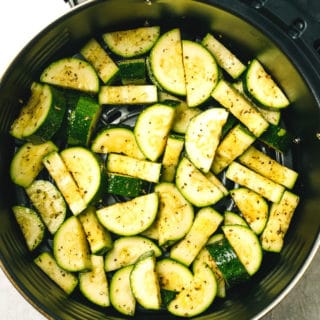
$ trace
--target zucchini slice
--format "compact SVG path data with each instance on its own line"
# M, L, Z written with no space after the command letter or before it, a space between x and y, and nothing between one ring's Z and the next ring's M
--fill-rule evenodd
M224 45L212 34L209 33L202 39L201 44L205 47L212 53L216 60L219 66L223 69L234 79L238 78L245 71L246 67L237 57L235 54L234 54Z
M145 159L145 157L141 151L135 139L134 133L130 128L124 127L112 127L101 130L96 136L93 141L91 146L91 150L97 153L107 154L110 153L121 153L130 157L138 159Z
M239 259L243 265L246 269L249 275L251 276L257 272L261 265L263 256L261 245L256 235L250 228L244 226L236 225L231 226L223 226L222 229L225 236L236 253Z
M35 180L30 186L25 189L26 192L33 205L37 211L40 215L42 220L48 229L51 234L54 234L58 229L65 219L66 215L66 204L64 199L62 195L55 185L49 181L45 180Z
M114 53L125 58L130 58L142 55L148 52L153 46L157 40L160 35L160 26L151 26L149 27L141 27L133 29L110 32L106 33L102 35L103 39L110 50Z
M114 274L111 279L110 286L110 300L111 304L115 309L121 313L132 317L135 313L136 305L136 300L132 292L130 284L130 275L134 266L130 265L117 270Z
M268 200L275 203L279 202L285 190L285 189L282 185L278 184L267 178L236 162L232 162L228 168L226 172L226 177L231 180L245 187L254 191L264 197Z
M108 155L107 162L107 171L112 173L116 173L120 174L127 175L134 177L151 182L155 182L155 183L159 182L161 171L161 163L151 162L153 161L142 160L136 159L128 156L112 153Z
M136 124L134 130L135 137L138 144L141 150L148 160L155 161L160 157L164 151L169 132L170 132L174 118L175 110L173 107L163 104L157 103L147 108L140 113L137 119Z
M229 131L226 135L220 142L216 150L214 158L212 163L211 170L216 174L218 174L226 168L233 161L245 151L248 147L254 143L256 139L254 135L247 130L242 124L238 124Z
M92 206L91 206L86 209L78 216L83 228L87 238L91 253L98 255L102 255L104 254L113 247L113 243L110 232L104 228L100 223L97 217L96 213L96 209Z
M87 242L86 235L79 220L76 216L71 216L63 223L55 234L53 240L53 254L59 266L64 269L68 271L74 272L79 271L85 271L90 270L92 266L91 261L88 243Z
M186 200L175 186L174 184L164 182L156 185L155 190L159 195L159 207L157 215L157 224L159 237L158 240L160 246L167 245L182 239L188 232L192 225L194 217L194 211L192 205Z
M250 64L248 68L245 76L244 87L249 96L260 105L269 108L276 109L276 110L285 108L289 106L290 102L282 90L267 71L265 69L261 62L256 59L253 59Z
M286 234L290 224L293 215L299 202L299 196L288 191L285 191L279 203L275 204L272 204L268 221L264 230L260 238L263 249L267 251L276 252L281 252L284 242L284 238Z
M146 104L156 103L158 100L157 86L148 84L143 85L139 85L127 84L129 85L107 86L102 86L99 93L98 98L100 105L125 105Z
M52 141L48 141L40 144L35 144L28 142L22 145L15 154L11 162L10 167L10 176L12 181L16 184L22 187L28 187L36 178L43 168L42 160L45 156L54 151L58 151L58 148Z
M51 139L61 126L66 110L66 103L63 94L56 89L48 85L34 82L31 87L31 95L27 103L22 108L19 114L12 124L10 130L10 134L14 137L20 139L25 139L37 143L46 141Z
M197 168L203 172L207 172L210 170L215 153L220 140L223 125L225 124L229 113L223 108L211 108L199 114L191 119L186 132L185 141L185 147L188 157Z
M182 43L183 63L185 75L187 105L190 107L195 107L200 105L210 98L211 93L218 82L219 74L217 63L211 53L203 46L199 43L188 40L183 40Z
M123 85L133 84L138 85L142 85L146 83L146 63L145 58L137 58L135 59L129 59L123 60L118 62L118 66L120 71L120 75L121 81Z
M68 145L77 145L88 146L91 139L92 134L96 126L98 120L102 111L101 107L94 98L85 95L79 97L76 104L73 109L68 116L68 126L67 141Z
M151 240L141 236L129 236L127 237L121 237L115 240L112 249L106 254L105 259L105 271L107 272L116 270L129 265L133 265L137 260L140 256L149 251L153 251L156 257L159 257L162 253L161 249Z
M194 275L193 281L183 290L169 303L168 307L168 311L173 314L177 316L186 317L191 317L195 316L204 311L211 305L214 300L216 296L217 288L217 282L212 270L206 265L202 265L197 271Z
M293 188L298 177L298 173L295 171L281 164L264 153L254 147L250 147L246 152L239 157L239 161L247 167L277 183L282 185L289 189Z
M216 100L236 117L240 121L258 138L267 128L269 124L264 118L261 114L248 99L230 84L224 80L220 80L215 88L212 93L212 97Z
M71 57L67 58L63 58L53 62L46 68L45 68L40 77L41 82L59 86L62 87L86 92L93 93L97 93L99 90L99 79L97 74L92 65L85 61L78 58Z
M161 35L153 47L150 53L150 65L151 71L157 83L165 90L174 94L185 96L187 92L186 90L185 75L183 61L182 45L180 29L175 28Z
M249 189L241 187L241 188L234 189L229 192L236 205L242 214L244 218L250 227L256 234L260 234L263 230L268 220L269 208L267 201L259 194Z
M189 202L198 207L203 207L215 204L216 203L225 196L224 192L204 174L191 163L191 161L184 157L180 162L177 168L176 175L176 185L179 190L182 194Z
M34 263L53 281L67 294L70 295L74 291L78 284L78 279L76 275L63 269L59 266L54 258L51 253L47 252L43 252L38 256L34 259Z
M206 208L201 208L197 214L189 231L184 238L172 247L170 251L170 258L174 259L188 266L192 263L200 251L205 245L209 238L217 229L223 220L223 217L216 211L210 207L204 207Z
M243 217L238 214L231 211L225 211L224 214L224 225L237 225L248 226L248 225L244 219L243 218Z
M160 309L161 305L161 300L160 287L158 277L156 271L156 259L154 254L155 253L151 251L141 256L136 263L135 263L130 275L130 285L134 296L139 304L143 307L147 309L156 310Z
M238 257L235 251L225 237L207 245L206 248L208 251L217 267L220 271L224 279L227 289L248 280L250 277L246 269L241 262Z
M140 196L128 201L110 205L97 210L97 215L101 224L113 233L126 236L135 235L144 231L152 224L156 217L159 203L159 197L156 192Z
M12 207L13 212L24 238L27 246L30 251L35 250L40 244L43 241L45 229L45 226L40 218L36 212L30 208L23 206L17 205Z
M104 270L104 260L102 256L95 255L91 255L91 260L92 270L85 272L79 272L79 287L81 292L87 299L95 304L104 307L110 306L109 286L106 274Z
M92 38L81 48L80 52L83 57L93 66L103 83L107 84L113 81L118 75L120 70L116 63L112 59L96 39Z
M163 289L178 292L182 291L185 288L190 285L190 284L193 279L193 275L189 268L182 264L176 261L169 258L165 258L156 262L156 270L159 281L160 288Z
M87 206L87 204L83 198L80 190L74 179L60 155L57 151L53 151L47 155L43 158L43 163L44 165L55 182L59 190L62 194L70 209L74 215L77 215L84 210Z
M60 154L60 155L66 166L68 170L72 175L86 204L88 204L94 201L102 187L102 169L99 160L94 153L83 147L79 147L77 146L64 149Z

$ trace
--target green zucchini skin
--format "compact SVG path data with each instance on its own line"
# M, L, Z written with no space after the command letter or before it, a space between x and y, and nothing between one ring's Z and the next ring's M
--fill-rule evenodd
M120 73L121 81L123 85L132 84L145 84L146 82L146 63L144 58L137 58L135 59L129 59L120 61L118 64L119 69Z

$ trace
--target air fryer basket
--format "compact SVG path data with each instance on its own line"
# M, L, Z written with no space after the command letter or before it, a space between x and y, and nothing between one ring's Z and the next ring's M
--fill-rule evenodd
M319 136L320 132L320 58L312 46L316 47L317 42L306 30L305 37L300 37L306 27L294 21L292 25L288 25L276 15L270 15L263 5L264 1L227 1L209 0L205 1L167 0L152 1L134 0L111 0L109 1L91 1L74 9L49 26L28 44L11 65L2 79L0 89L0 171L2 184L0 202L0 254L2 266L8 276L25 297L48 317L56 319L121 319L125 317L110 309L103 309L93 305L81 298L76 293L68 297L45 276L34 264L11 212L11 208L19 197L9 177L9 166L14 150L14 144L8 133L9 126L21 107L21 103L28 95L31 82L38 77L44 66L60 57L73 54L91 37L113 29L157 23L164 27L182 26L190 35L201 36L207 31L212 31L222 36L223 41L232 46L232 50L245 62L253 57L258 57L281 84L292 102L290 108L284 112L283 123L294 136L293 148L282 157L282 161L293 167L300 175L294 191L300 195L301 200L285 239L285 245L281 254L265 254L262 268L249 283L229 291L226 299L217 301L199 319L247 319L262 316L301 275L319 246L320 170ZM136 319L150 319L150 314L137 312ZM152 313L152 319L164 319L164 313ZM174 319L173 316L166 315L166 319ZM279 8L284 2L278 1Z

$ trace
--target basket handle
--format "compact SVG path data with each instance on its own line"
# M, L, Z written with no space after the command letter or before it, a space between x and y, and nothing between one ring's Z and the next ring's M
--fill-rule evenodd
M71 6L69 7L74 7L78 5L79 4L86 2L88 0L65 0L63 1L67 3Z

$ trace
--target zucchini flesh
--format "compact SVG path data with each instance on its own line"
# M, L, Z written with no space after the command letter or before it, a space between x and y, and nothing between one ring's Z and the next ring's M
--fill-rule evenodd
M46 180L35 180L30 186L25 189L26 192L33 205L37 210L46 226L51 234L55 233L63 222L66 216L66 204L62 195L55 185L50 182Z
M218 227L224 218L216 211L212 207L201 208L197 214L191 227L189 231L184 238L172 247L170 251L170 257L188 266L192 263L202 248L206 243L211 235L216 231Z
M97 74L91 64L86 61L76 58L63 58L59 60L52 62L42 73L40 77L41 82L59 86L62 87L86 92L91 93L97 93L99 90L99 79Z
M32 209L24 206L19 206L17 205L12 207L13 213L22 233L28 248L31 251L35 250L40 244L43 241L45 229L45 226L40 218L36 212Z
M197 168L203 172L209 172L220 138L223 126L226 122L229 113L224 108L210 108L191 119L186 132L185 141L185 146L188 157Z
M110 306L109 286L106 274L104 270L104 262L102 256L95 255L91 255L91 260L92 270L85 272L79 272L79 287L82 294L90 301L100 306L105 307Z
M159 201L158 193L151 193L149 194L140 196L128 201L110 205L97 210L97 215L99 220L102 225L115 234L128 236L140 233L147 229L153 222L155 220L158 209Z
M53 281L62 289L63 289L66 294L70 295L74 291L78 284L78 279L76 275L61 268L57 263L53 256L48 252L44 252L37 256L34 260L35 264Z
M157 40L160 34L160 26L151 26L149 27L141 27L133 29L116 31L106 33L102 35L103 39L110 50L116 54L123 57L128 58L139 56L144 54L152 48L154 44Z
M126 237L121 237L115 240L112 249L106 254L105 259L105 272L116 270L126 266L134 264L138 259L142 255L147 252L153 251L156 257L159 257L162 253L161 249L152 241L150 239L140 236L130 236Z
M267 251L280 252L283 246L284 242L284 238L286 234L288 229L294 212L299 202L299 197L291 192L285 191L279 203L276 204L272 204L268 221L264 230L260 238L263 249Z
M238 214L231 211L225 211L224 214L224 225L237 225L248 226L245 220Z
M194 107L202 104L209 98L212 91L218 82L219 72L218 67L214 58L208 50L199 43L187 40L183 40L182 43L183 63L185 75L186 91L186 96L188 107Z
M259 60L255 59L251 61L251 62L247 70L244 83L244 87L248 94L259 104L267 108L278 109L286 108L290 103L288 99L284 93L278 85L274 81L269 73L268 74Z
M16 184L25 188L29 186L36 178L43 168L42 160L45 156L54 151L58 151L58 147L51 141L49 141L39 144L35 144L28 142L22 145L15 154L11 162L10 167L10 176L12 181Z
M94 67L98 75L102 81L106 84L112 82L117 76L120 70L116 63L112 59L96 39L92 38L86 43L84 47L81 48L80 52L85 59Z

